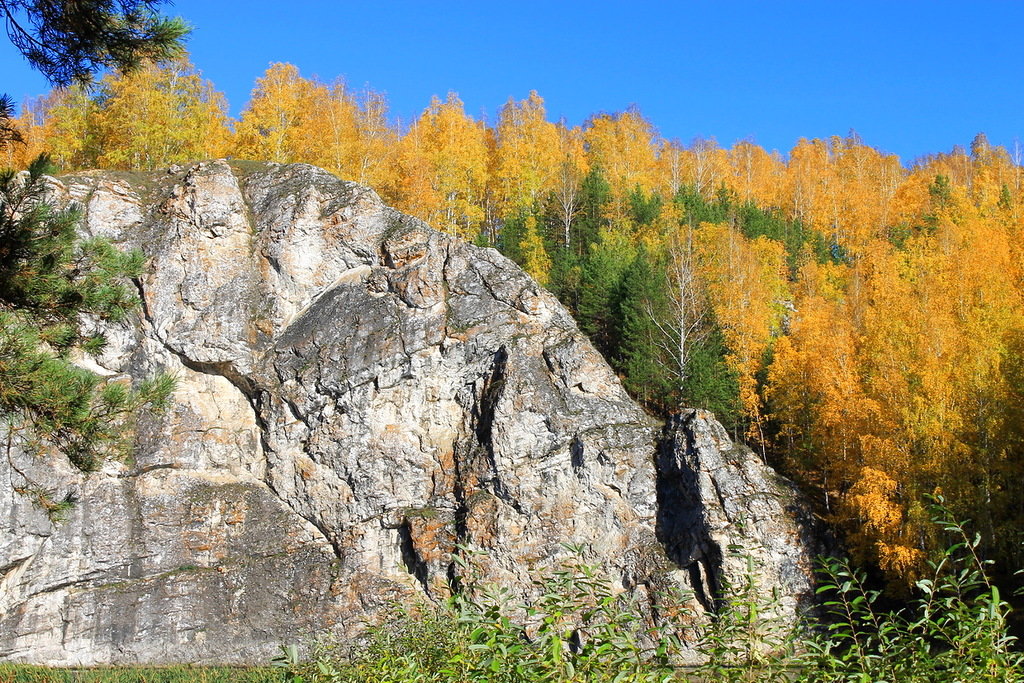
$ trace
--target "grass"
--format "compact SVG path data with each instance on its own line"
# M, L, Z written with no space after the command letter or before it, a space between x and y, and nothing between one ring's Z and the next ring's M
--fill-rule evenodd
M182 666L160 667L96 667L72 669L68 668L54 668L17 664L0 664L0 683L272 683L279 683L283 678L280 670L267 667L202 667Z

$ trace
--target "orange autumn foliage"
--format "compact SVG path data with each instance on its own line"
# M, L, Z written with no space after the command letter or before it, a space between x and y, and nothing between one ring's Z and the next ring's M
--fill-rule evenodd
M578 261L597 251L608 262L632 263L641 244L651 255L667 249L688 219L679 194L732 202L718 222L691 221L697 269L725 344L725 362L736 375L748 439L808 487L862 558L870 559L897 582L913 578L930 548L920 497L941 489L953 505L1004 542L1003 555L1020 558L1010 539L1024 527L1024 409L1020 409L1024 379L1024 153L1006 151L979 135L968 145L906 165L854 135L799 140L786 155L745 140L725 147L712 138L666 141L638 110L593 115L582 127L548 120L543 99L535 92L503 105L492 126L469 116L457 94L435 99L405 128L389 120L386 96L304 78L293 65L275 64L260 78L233 132L214 90L186 68L175 81L148 71L148 81L112 83L106 100L77 90L56 92L27 107L17 124L28 143L23 152L7 148L3 161L18 166L37 151L49 151L66 170L94 166L153 168L190 154L318 164L347 179L372 185L390 203L460 237L500 243L506 223L522 218L523 231L514 246L530 272L553 287L558 249L571 254L564 272L578 284L586 273ZM195 105L192 128L210 133L190 136L168 124L125 137L134 107L153 110L188 78ZM792 254L784 236L744 235L739 215L746 205L773 212L813 237ZM610 194L597 215L584 215L584 181L598 170ZM659 205L655 219L641 221L633 203L637 197ZM203 136L205 147L183 143Z

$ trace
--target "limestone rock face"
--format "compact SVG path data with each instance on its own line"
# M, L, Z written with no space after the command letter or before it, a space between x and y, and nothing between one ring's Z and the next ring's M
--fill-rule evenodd
M68 665L111 663L264 662L283 644L327 628L350 632L397 599L444 598L459 570L452 558L459 545L481 550L486 576L530 597L532 573L566 556L565 544L583 545L624 590L642 591L668 581L691 587L698 603L710 608L721 579L742 570L725 549L738 542L757 558L765 590L779 589L789 618L811 591L810 559L798 501L792 489L744 448L733 445L709 413L689 412L665 426L642 413L557 300L496 251L468 245L386 207L373 191L304 165L230 165L219 160L164 174L83 173L54 183L55 200L80 202L87 212L84 230L145 251L148 267L137 283L144 305L135 320L107 330L110 347L82 363L114 380L167 371L178 377L172 406L165 414L141 419L132 456L85 477L57 455L32 455L21 448L17 431L3 433L7 456L0 461L0 651L9 660ZM51 522L39 497L77 500L63 521Z

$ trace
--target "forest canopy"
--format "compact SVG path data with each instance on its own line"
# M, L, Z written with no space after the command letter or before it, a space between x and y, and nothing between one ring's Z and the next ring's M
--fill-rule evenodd
M685 404L711 408L740 437L812 492L824 513L844 532L859 558L873 562L896 584L912 582L935 547L922 502L925 495L943 494L957 514L975 519L990 542L984 550L1008 569L1020 565L1024 506L1022 485L1024 330L1021 150L996 147L980 133L969 145L920 159L910 166L850 135L800 140L786 155L745 140L726 148L713 139L665 140L639 110L595 114L579 127L549 120L538 93L504 103L493 123L470 117L455 92L434 99L405 127L391 123L384 94L305 77L291 64L274 64L258 79L239 120L231 120L224 97L183 56L123 74L108 74L93 91L71 86L25 104L16 124L25 145L6 147L2 162L15 167L45 151L66 171L96 167L150 170L209 156L313 164L376 189L385 201L461 238L498 248L561 298L637 397L653 411L667 415Z

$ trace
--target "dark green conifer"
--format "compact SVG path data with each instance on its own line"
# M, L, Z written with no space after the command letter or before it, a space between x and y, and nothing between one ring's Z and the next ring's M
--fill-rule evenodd
M608 224L605 214L606 208L611 199L611 187L605 178L603 171L599 166L594 166L581 182L579 215L574 224L576 235L573 241L578 254L584 255L591 245L598 241L600 229Z
M618 357L618 334L619 330L618 313L620 286L623 274L632 262L636 252L635 247L628 236L620 232L608 230L602 232L598 240L591 245L581 264L577 317L583 330L607 359Z
M634 397L662 414L679 408L679 393L673 385L670 364L666 359L666 336L658 321L667 317L668 304L665 297L666 284L664 269L653 263L645 247L641 248L636 257L623 274L619 298L620 332L619 354L617 364L624 374L624 384Z
M96 470L104 456L124 445L124 425L142 406L163 404L173 387L173 379L163 374L132 387L120 382L110 382L70 362L73 351L96 353L106 344L103 336L87 329L97 322L119 322L139 303L124 279L139 275L143 261L141 252L122 253L105 239L78 240L76 230L80 215L75 209L56 210L44 199L45 173L52 171L48 157L38 158L25 173L0 170L0 415L10 431L20 431L28 442L58 447L79 470ZM166 0L125 0L115 3L104 0L0 0L0 8L11 42L52 83L59 86L88 82L95 71L106 68L129 71L145 60L157 61L174 57L182 51L182 39L190 30L181 19L161 17L154 9ZM13 104L7 96L0 97L0 148L21 141L13 122Z
M116 3L105 0L0 0L0 12L5 20L8 37L23 56L53 84L59 86L88 82L94 72L104 69L131 70L143 61L160 61L176 57L182 50L181 39L191 30L182 19L163 17L155 11L166 0L122 0Z
M96 469L104 457L123 445L122 433L127 420L144 405L160 405L171 392L173 380L162 375L132 388L121 382L105 382L103 378L70 362L74 350L96 353L106 345L103 335L89 330L97 321L120 322L140 302L123 279L139 275L143 261L141 252L121 252L105 239L78 240L75 229L81 216L76 209L56 210L44 200L45 174L50 168L45 155L34 162L27 172L0 171L0 417L38 443L55 445L77 467L85 471Z
M637 186L630 193L628 197L630 213L631 218L639 225L649 225L655 221L660 215L662 206L662 200L660 195L652 193L649 197L641 187Z
M682 405L702 408L711 411L724 426L735 434L739 431L738 426L742 416L742 408L739 398L739 379L737 373L726 362L727 351L721 329L717 323L712 322L709 334L693 351L689 358L686 375L682 388Z

